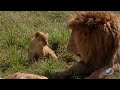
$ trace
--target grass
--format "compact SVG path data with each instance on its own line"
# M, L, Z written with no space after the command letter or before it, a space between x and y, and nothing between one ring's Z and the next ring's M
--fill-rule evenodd
M67 30L65 22L67 21L68 17L69 14L74 12L54 11L0 11L0 42L0 76L2 77L18 72L23 72L32 73L40 75L48 76L52 73L69 67L71 65L76 62L76 58L71 54L66 51L68 40L70 36L70 34L69 30ZM49 47L51 47L55 52L59 58L59 60L57 61L52 60L48 59L44 61L40 61L32 64L33 65L29 65L28 60L28 44L31 38L33 38L34 34L37 31L44 31L49 33Z
M50 74L60 70L68 68L73 64L77 62L77 61L76 57L68 52L67 51L67 46L70 35L70 33L66 26L66 22L69 14L73 13L74 12L66 11L0 11L0 56L0 77L2 77L18 72L23 72L32 73L40 75L49 76ZM42 61L36 62L31 65L29 65L28 60L28 44L30 40L34 35L34 33L37 31L44 31L49 33L49 47L51 47L55 52L59 58L58 62L51 59L47 59L44 61ZM81 72L81 77L85 75ZM80 77L76 77L74 78L78 78Z

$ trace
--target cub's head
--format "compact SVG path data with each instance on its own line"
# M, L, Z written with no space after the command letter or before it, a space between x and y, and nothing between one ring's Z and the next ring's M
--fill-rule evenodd
M35 35L35 39L38 41L39 45L44 46L48 44L48 33L46 32L36 32Z

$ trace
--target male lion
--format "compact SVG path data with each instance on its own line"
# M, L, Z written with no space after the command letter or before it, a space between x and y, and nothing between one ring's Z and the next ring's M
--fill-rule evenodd
M18 72L17 73L9 75L3 78L0 79L49 79L47 77L43 76L41 76L33 74L30 74Z
M55 73L56 77L62 78L66 78L78 72L82 69L84 69L87 71L87 75L88 75L87 79L96 79L105 78L105 76L109 75L109 72L105 70L107 70L110 68L112 68L114 74L115 73L120 72L120 63L119 65L120 59L120 31L119 22L119 17L116 16L118 15L111 12L97 11L88 11L90 12L84 11L86 12L80 12L72 16L72 18L68 22L68 26L72 31L68 46L68 51L80 57L81 59L77 64L66 70L59 72Z
M35 60L46 58L50 58L57 59L58 58L54 52L53 50L48 47L48 33L44 32L37 32L36 31L35 36L30 42L29 45L29 50L28 55L30 63L31 62Z

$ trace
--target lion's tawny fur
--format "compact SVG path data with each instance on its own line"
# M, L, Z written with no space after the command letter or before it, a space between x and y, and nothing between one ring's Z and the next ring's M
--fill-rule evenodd
M119 24L117 20L117 18L113 13L109 12L103 12L97 11L99 12L92 11L94 12L90 11L92 12L81 12L79 13L75 16L68 22L68 26L72 29L72 33L71 37L74 38L74 39L78 54L80 54L80 55L82 59L90 67L92 71L94 71L103 67L107 65L114 64L115 64L114 59L115 61L114 56L116 56L120 47L119 46L120 35ZM71 43L73 42L68 42Z
M57 59L58 58L54 51L50 48L48 46L48 33L42 32L37 32L36 31L35 36L30 42L29 45L29 49L28 56L30 61L33 61L45 58L50 58Z
M83 65L85 66L88 73L91 74L95 71L105 67L105 66L114 67L114 65L120 62L120 29L119 24L120 26L119 19L120 21L119 16L111 12L107 11L86 11L82 12L79 12L71 17L68 22L68 26L72 31L68 45L68 51L75 54L76 56L79 55L81 59L80 63L82 62L86 63ZM77 66L75 65L78 65L78 70L82 67L81 64L77 63L79 64L74 65L70 68L66 70L59 73L58 71L57 75L60 76L60 75L64 76L64 75L68 76L70 75L65 73L71 73L71 74L75 71ZM119 71L120 69L118 68L115 69L115 71ZM100 75L101 70L99 73L95 75ZM105 71L104 69L103 71ZM93 74L92 76L94 76Z
M35 74L31 74L18 72L17 73L9 75L3 78L0 79L48 79L48 78L44 76L40 76Z

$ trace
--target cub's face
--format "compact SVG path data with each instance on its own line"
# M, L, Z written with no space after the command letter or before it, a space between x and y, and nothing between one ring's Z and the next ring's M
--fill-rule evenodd
M37 41L39 45L44 46L48 44L48 33L44 32L36 32L35 34L35 38Z

